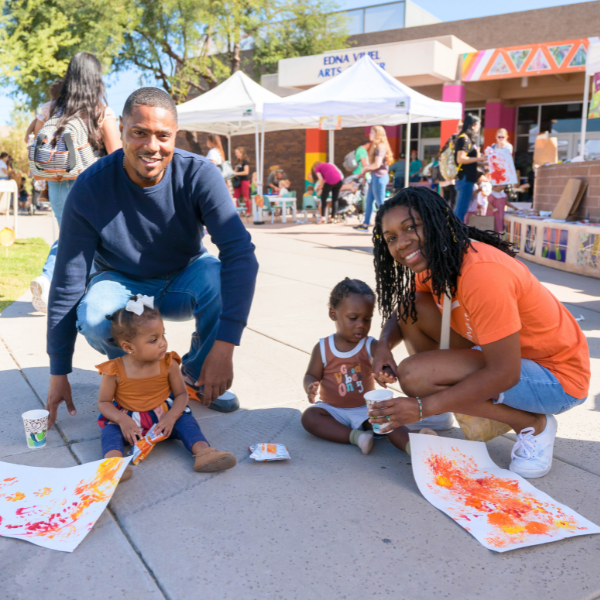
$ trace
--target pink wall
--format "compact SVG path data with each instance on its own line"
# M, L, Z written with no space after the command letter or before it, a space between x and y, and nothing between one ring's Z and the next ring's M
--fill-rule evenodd
M460 102L462 105L464 115L465 97L465 88L463 84L459 84L457 85L444 85L442 92L442 100L449 102ZM441 127L440 142L442 147L445 144L449 137L456 132L459 121L455 120L441 121Z

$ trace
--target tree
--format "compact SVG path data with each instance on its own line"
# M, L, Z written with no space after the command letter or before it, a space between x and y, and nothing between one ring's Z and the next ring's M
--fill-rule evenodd
M47 87L54 81L64 75L72 55L80 51L87 51L96 54L108 73L113 57L122 45L122 37L130 23L126 1L116 0L0 0L0 84L13 89L15 95L19 97L32 109L47 100Z
M177 102L183 101L191 92L202 93L214 87L242 67L242 50L254 46L253 57L256 75L271 70L278 59L346 47L345 16L331 13L335 6L328 0L131 0L136 4L135 14L137 19L129 32L124 35L125 44L116 61L117 68L135 66L147 81L155 81L171 94ZM271 52L276 52L277 59L271 58Z
M25 133L34 114L17 106L11 113L10 129L8 133L5 137L0 138L0 150L6 152L14 158L14 166L19 171L25 173L29 172L29 163L28 159L27 148L24 142Z
M329 50L342 49L348 47L347 19L344 14L333 13L335 6L329 2L321 2L318 12L314 10L314 3L309 0L296 0L289 4L276 21L267 24L259 36L255 38L253 58L255 76L258 79L262 73L272 73L277 72L279 60L287 58L319 54Z

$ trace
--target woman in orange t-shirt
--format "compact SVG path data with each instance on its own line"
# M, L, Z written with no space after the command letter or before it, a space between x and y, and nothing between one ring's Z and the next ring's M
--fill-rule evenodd
M590 364L587 342L577 322L561 303L516 259L512 246L497 234L480 231L459 221L439 195L425 188L407 188L384 204L378 212L373 235L378 301L385 322L373 360L373 372L383 380L386 368L394 371L406 396L387 401L386 407L369 412L375 423L391 422L398 426L414 423L425 417L453 412L490 419L507 424L517 433L510 469L524 477L541 477L550 471L557 423L554 416L584 402L589 392ZM450 350L439 350L443 297L446 289L452 290ZM397 366L391 352L402 340L411 356Z

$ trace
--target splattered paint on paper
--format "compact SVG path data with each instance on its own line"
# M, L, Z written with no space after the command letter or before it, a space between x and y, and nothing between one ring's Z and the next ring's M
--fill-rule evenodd
M505 185L518 183L514 162L511 153L506 149L494 149L488 148L486 151L490 173L490 179L493 185Z
M550 542L570 537L600 532L600 528L569 508L557 502L514 473L501 469L491 460L484 443L410 434L413 472L421 492L429 502L447 514L470 533L487 548L500 552L522 547Z
M0 492L7 485L15 485L8 493L0 493L0 532L1 536L23 539L38 545L53 549L72 552L92 528L109 501L130 459L111 458L67 469L48 469L0 463ZM13 475L9 478L3 478L5 474Z

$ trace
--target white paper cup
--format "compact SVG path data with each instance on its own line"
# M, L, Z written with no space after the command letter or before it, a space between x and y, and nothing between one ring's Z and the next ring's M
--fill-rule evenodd
M45 410L32 410L22 414L26 434L27 444L29 448L43 448L46 444L46 437L48 422L49 412Z
M365 393L364 397L367 407L371 408L375 403L391 399L393 396L393 391L386 389L378 389ZM372 427L374 433L379 434L385 435L391 432L388 431L382 431L382 426L386 428L385 424L381 425L381 424L371 422Z

